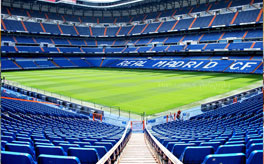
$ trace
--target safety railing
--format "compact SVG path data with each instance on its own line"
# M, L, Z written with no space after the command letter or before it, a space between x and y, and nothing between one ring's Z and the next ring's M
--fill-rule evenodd
M131 136L132 132L130 128L130 124L128 123L126 127L125 131L120 140L105 154L97 163L98 164L110 164L115 161L116 161L118 157L126 145L129 140Z
M263 86L252 89L241 92L234 95L230 96L220 99L213 101L207 103L201 104L201 110L204 111L214 110L224 106L229 105L233 103L235 103L242 99L247 97L250 96L257 94L263 91Z
M159 163L177 164L184 164L177 158L166 148L151 134L145 124L145 133L144 133L146 138L151 145L154 150L154 151L156 154L156 156L159 161Z

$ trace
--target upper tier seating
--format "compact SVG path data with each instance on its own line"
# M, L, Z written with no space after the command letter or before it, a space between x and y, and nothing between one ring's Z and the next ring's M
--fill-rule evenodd
M5 19L2 20L3 26L1 26L3 31L23 31L33 33L47 32L56 35L66 34L75 36L77 35L100 36L107 36L145 34L157 32L167 32L173 30L186 30L192 28L207 28L213 26L228 26L232 24L258 23L263 22L262 10L256 9L255 10L243 11L236 13L219 14L215 16L207 16L203 17L193 18L192 17L173 21L144 24L129 26L115 27L104 27L100 26L96 27L92 26L84 26L64 25L48 23L37 23L30 21L20 21Z
M189 120L185 121L175 121L152 126L150 132L171 152L184 163L190 163L195 164L201 163L205 164L214 163L242 164L240 163L250 164L258 159L258 163L263 163L263 139L263 115L262 111L263 99L263 94L259 94L240 102L224 107L193 117Z
M72 162L78 164L79 162L84 163L95 163L116 143L117 143L123 134L125 128L104 123L100 123L95 121L90 121L87 116L82 115L43 104L7 99L1 99L1 141L2 139L1 154L2 162L12 164L16 164L15 160L22 160L19 162L23 163L27 161L32 164L46 162L56 163L60 161L66 164ZM9 94L2 91L2 97L17 97ZM82 153L86 153L85 157Z
M6 46L5 43L2 47L2 52L7 53L72 53L70 54L76 53L80 54L87 53L97 53L95 52L104 53L131 53L136 51L141 52L146 52L152 50L154 52L165 52L188 51L194 50L207 51L214 51L218 49L226 49L234 51L238 51L251 48L262 50L263 46L262 42L256 41L262 38L262 31L259 29L255 30L250 30L238 31L234 31L219 33L208 33L193 35L180 35L164 37L156 37L158 36L139 38L133 38L130 40L125 40L125 38L119 39L102 39L80 38L76 39L74 38L70 38L45 36L26 36L6 35L2 35L1 42L13 42L17 46ZM235 43L227 44L226 40L231 38L236 39L236 38L245 39L252 39L256 40L255 42L249 41L245 42L235 41ZM201 42L201 44L194 44L187 47L184 45L169 45L179 43L180 44L186 41L194 41ZM145 46L148 45L153 48L153 43L157 44L162 47L162 51L158 47L158 51L156 51L156 48L152 49ZM40 48L40 44L52 44L56 47L47 47L45 46ZM125 45L139 45L144 48L136 47L132 47L126 48ZM102 48L97 48L93 46L108 46L104 49ZM122 46L118 48L109 46ZM214 43L221 39L220 43ZM207 43L213 41L213 43Z
M137 42L137 45L141 45L138 47L129 47L127 48L123 46L121 47L108 47L104 48L90 47L50 47L28 46L2 46L2 52L5 53L33 53L31 54L38 53L59 53L80 54L84 54L82 53L90 54L94 54L99 53L103 54L118 53L140 53L157 52L155 53L162 52L180 52L197 50L198 51L212 51L223 50L238 51L242 51L245 49L253 49L262 50L263 48L263 42L250 42L232 43L226 44L228 43L221 43L203 44L181 45L160 45L155 47L151 46L145 46L146 42L141 41L143 42ZM66 41L65 44L66 46Z
M185 7L181 9L173 9L165 10L160 12L156 12L143 14L129 16L115 17L111 17L107 16L103 17L96 17L86 16L86 17L71 15L59 15L54 13L44 12L34 11L23 9L12 8L4 7L2 9L2 13L6 14L30 17L36 17L46 19L51 19L63 21L69 21L81 23L96 23L94 24L101 23L115 23L137 21L143 21L149 19L156 19L164 17L170 17L183 14L200 12L208 10L214 10L224 8L237 6L249 4L253 1L249 0L244 0L242 1L238 0L235 0L231 1L221 1L216 3L212 2L208 4L202 4L198 6ZM258 3L263 2L260 0L255 0L254 3ZM239 13L238 17L243 17Z

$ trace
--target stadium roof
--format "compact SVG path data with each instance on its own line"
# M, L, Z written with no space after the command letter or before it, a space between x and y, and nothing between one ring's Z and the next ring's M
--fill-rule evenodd
M93 10L100 10L127 9L132 9L132 8L136 9L144 7L152 6L156 8L158 8L154 6L166 5L173 6L178 6L180 7L184 5L182 4L186 4L189 6L194 4L198 4L202 1L207 1L205 2L214 1L216 0L21 0L18 2L25 3L41 4L50 5L54 7L64 7L73 8L71 7L80 8L89 8ZM4 1L8 1L12 3L17 2L16 0L2 0Z
M70 4L75 6L84 7L100 9L104 9L115 8L129 5L130 4L135 4L139 2L150 1L148 0L37 0L35 1L41 2L45 2L59 4Z
M107 12L112 14L118 15L118 14L122 15L126 15L128 12L128 15L139 14L153 12L161 11L169 9L180 8L187 6L197 5L197 4L213 2L218 0L18 0L20 1L14 0L2 0L2 5L10 7L24 7L32 9L38 9L42 11L48 10L53 12L64 11L64 13L69 13L78 12L84 15L84 13L92 13L92 15L96 14L103 15L107 13Z

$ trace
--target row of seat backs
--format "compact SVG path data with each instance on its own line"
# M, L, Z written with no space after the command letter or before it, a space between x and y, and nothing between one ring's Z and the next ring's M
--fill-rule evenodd
M96 142L94 145L86 144L80 146L80 144L76 143L75 144L61 143L57 146L55 146L49 143L37 143L35 146L35 151L34 148L29 142L17 141L19 142L10 143L6 143L6 141L1 141L2 145L5 145L5 151L9 151L25 153L29 153L32 157L34 159L40 155L42 154L59 155L65 155L69 154L68 150L72 147L83 148L94 148L97 150L99 158L102 158L106 153L108 151L112 148L113 144L109 142Z
M37 150L38 153L42 153L37 158L38 163L42 163L44 161L51 161L48 163L56 163L60 161L64 161L68 160L70 161L74 160L77 164L79 160L82 164L87 164L96 163L100 158L99 154L98 153L97 148L89 147L79 148L81 147L69 147L68 150L68 156L65 156L64 152L62 148L57 146L52 147L48 146L38 146L36 150ZM20 158L24 159L21 161L32 164L36 161L32 156L32 155L28 153L24 153L7 151L2 151L2 162L8 164L16 163ZM44 158L44 157L48 155L48 159Z
M184 151L180 159L186 164L201 164L199 163L208 164L222 163L225 164L254 164L263 163L263 150L254 150L250 155L247 160L244 153L238 153L216 154L211 154L214 152L214 148L211 146L201 146L197 147L189 146ZM69 153L69 156L54 155L50 155L42 154L38 157L38 164L78 164L82 163L83 164L87 164L96 163L98 160L98 156L97 151L93 148L76 148L72 147L68 149ZM2 159L2 164L17 164L17 160L21 164L35 164L35 162L30 154L26 153L11 152L7 151L1 151Z
M213 154L214 150L215 149L211 146L187 146L179 159L185 164L197 164L201 163L206 164L218 163L229 164L252 164L263 163L263 149L261 150L254 150L250 155L248 159L247 159L245 154L243 153L236 153L228 152L220 154Z

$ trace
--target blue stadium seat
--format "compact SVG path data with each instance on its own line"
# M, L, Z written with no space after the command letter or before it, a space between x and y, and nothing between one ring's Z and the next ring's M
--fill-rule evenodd
M47 155L43 154L38 157L38 164L81 164L80 159L79 161L78 157L72 156L63 156L51 155Z
M67 138L64 140L71 142L69 143L74 143L75 141L79 142L80 141L79 138Z
M247 159L250 155L252 151L253 152L255 150L263 150L263 143L254 143L250 145L246 152Z
M30 145L20 144L7 143L5 146L5 151L19 152L23 153L27 153L31 155L34 160L35 158L35 153L33 149Z
M245 141L231 141L224 143L227 145L240 144L245 144Z
M187 146L193 146L196 144L192 143L187 143L183 144L174 144L172 151L172 152L177 158L181 158L180 157L184 150Z
M166 147L171 153L175 144L183 144L186 142L168 142L167 146Z
M214 154L214 148L211 146L187 146L181 156L180 159L184 164L199 164L203 162L205 157L210 154Z
M19 162L19 164L35 164L35 162L30 154L26 153L11 152L7 151L1 151L1 163L4 164L18 164L18 160Z
M36 138L32 140L34 140L34 142L36 142L49 143L51 143L51 141L47 139L40 139ZM31 138L32 138L32 137L31 136Z
M44 146L54 146L54 145L53 143L49 143L41 142L35 142L35 144L34 142L35 146L39 146L37 145ZM59 146L57 145L55 145L55 146Z
M246 164L246 158L245 154L241 153L230 153L226 154L215 154L207 155L204 160L202 164L217 164L215 163L219 164L221 163L224 164Z
M73 144L77 144L81 147L83 147L87 145L91 145L91 143L90 142L86 142L74 141Z
M216 152L214 153L219 154L234 153L245 153L246 148L244 144L236 144L232 145L223 145L219 146Z
M251 139L247 142L246 147L247 148L249 148L251 144L256 143L263 143L263 139Z
M256 163L262 164L263 162L263 150L254 150L254 152L253 150L247 160L247 164L258 164Z
M105 146L105 148L109 151L113 146L114 145L110 142L95 142L94 145L99 146Z
M263 137L259 135L249 135L247 136L245 141L247 142L251 139L263 139Z
M40 145L36 146L36 154L37 158L40 154L55 155L66 155L66 154L61 146L51 146Z
M11 136L6 136L2 135L1 138L1 140L9 142L11 142L15 139Z
M30 142L22 141L12 141L13 144L21 144L28 145L32 147L32 144Z
M178 142L178 139L165 139L161 142L165 148L166 146L167 148L167 144L170 142Z
M5 150L5 146L8 142L7 141L3 141L2 139L1 144L1 150Z
M77 144L66 144L60 143L59 146L61 146L64 150L66 153L70 147L81 147Z
M55 146L60 146L58 145L62 143L65 144L70 144L69 141L64 141L54 140L52 141Z
M199 145L202 146L212 146L214 149L215 152L217 149L221 144L220 142L203 142Z
M81 162L81 164L92 164L97 162L99 158L99 156L95 148L69 148L68 151L68 155L71 156L75 156L79 158Z
M228 140L229 142L240 141L244 141L244 138L242 137L235 137L231 138Z
M96 149L96 150L98 154L98 158L101 159L107 152L107 148L106 150L105 146L92 146L86 145L83 147L88 148L92 148Z
M204 142L202 141L191 141L188 143L193 143L197 146L198 146L202 143Z
M22 141L29 142L32 144L33 144L33 142L31 138L27 137L16 137L17 142L18 141Z

